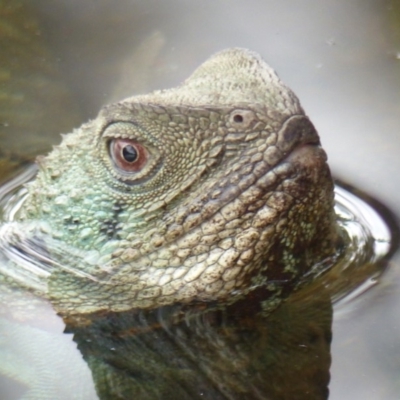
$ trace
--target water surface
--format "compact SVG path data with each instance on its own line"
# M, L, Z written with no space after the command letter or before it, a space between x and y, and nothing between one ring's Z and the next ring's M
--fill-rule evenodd
M378 199L396 215L400 215L400 71L399 1L357 0L345 1L291 0L280 3L272 0L191 2L175 0L167 2L123 0L117 3L108 1L61 1L37 0L31 3L31 14L37 23L38 39L47 53L38 57L53 66L56 88L37 100L49 113L45 115L36 114L30 130L20 131L10 118L0 121L0 153L12 152L14 157L28 158L59 141L59 132L66 132L96 114L101 105L117 97L176 85L212 53L226 47L236 46L247 47L260 53L299 97L306 111L318 129L334 175ZM400 297L399 257L395 256L385 274L379 277L379 283L350 301L338 302L334 310L330 399L397 399L399 391L398 379L400 367L396 354L400 345L400 328L397 311ZM13 109L31 115L29 103L16 101ZM61 106L48 107L59 97L61 92L65 97ZM7 46L8 35L1 43L1 47ZM23 63L24 59L16 57L14 62ZM20 75L29 74L21 69Z

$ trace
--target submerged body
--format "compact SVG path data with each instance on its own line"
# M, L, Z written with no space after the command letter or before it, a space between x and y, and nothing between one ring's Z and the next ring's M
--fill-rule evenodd
M103 108L97 118L64 137L62 143L47 156L38 159L39 170L34 180L20 191L18 204L5 217L6 222L0 227L0 250L10 262L0 262L0 298L10 304L7 312L16 317L8 326L27 337L37 335L40 343L49 336L29 327L38 320L30 310L43 307L36 295L46 298L63 318L92 374L97 394L85 383L77 396L84 399L88 392L102 399L208 399L309 398L324 400L328 397L331 305L323 287L305 296L296 294L271 316L270 311L316 268L338 253L338 230L333 207L333 183L317 133L294 95L256 54L243 49L230 49L217 54L202 65L178 88L130 98ZM19 378L28 389L26 398L35 399L53 398L45 374L36 374L43 366L42 357L33 352L33 374L20 375L13 366L0 366L7 376ZM65 356L57 338L53 357L57 368ZM87 373L78 365L67 369L80 382Z
M19 251L26 252L26 242L45 260L38 269L28 270L22 266L13 269L13 279L50 298L58 311L69 314L154 308L167 304L217 301L231 303L253 292L266 291L280 297L288 284L296 281L316 264L335 253L338 235L333 210L333 184L318 135L294 95L256 54L240 49L230 49L213 56L179 87L130 98L105 107L96 118L63 138L63 142L47 156L38 160L39 171L35 180L27 186L26 198L14 221L2 227L1 238Z

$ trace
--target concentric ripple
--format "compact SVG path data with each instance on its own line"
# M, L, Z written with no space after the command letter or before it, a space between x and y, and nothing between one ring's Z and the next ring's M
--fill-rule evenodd
M312 279L322 283L328 290L333 301L342 304L352 300L378 282L378 278L386 268L387 261L397 245L396 240L396 227L391 226L389 219L385 217L384 206L374 207L377 202L364 195L357 195L355 190L336 184L335 189L335 210L338 223L347 238L342 255L338 261L314 267L302 280ZM45 280L48 263L53 261L46 258L46 252L37 248L37 244L21 243L21 247L25 251L15 251L15 245L8 241L6 235L8 225L14 222L15 216L23 203L27 192L23 185L33 179L36 173L36 166L31 166L23 171L20 175L0 187L0 273L21 283L26 279L25 286L32 287L42 291L42 282L36 278L41 274ZM19 270L15 271L16 265Z

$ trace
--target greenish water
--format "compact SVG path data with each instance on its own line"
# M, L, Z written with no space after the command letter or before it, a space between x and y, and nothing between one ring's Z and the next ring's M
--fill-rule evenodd
M19 2L0 2L0 51L8 57L0 57L0 174L10 176L21 162L31 159L59 141L59 132L66 132L97 113L100 106L113 99L150 90L176 85L212 53L223 48L235 46L247 47L260 53L296 93L319 132L334 175L378 199L396 215L400 215L400 135L400 71L398 31L398 2L367 0L341 1L294 0L278 3L274 1L135 1L61 1L37 0L18 12ZM314 348L324 361L318 367L322 375L318 381L323 388L328 368L330 372L329 399L398 399L400 327L397 316L400 293L399 257L395 254L382 276L384 265L370 263L365 270L352 271L348 279L358 290L334 304L332 326L329 330L331 309L324 298L322 308L313 293L304 295L307 301L298 303L296 298L282 311L283 315L296 315L296 304L304 304L299 324L307 331L311 328L307 320L323 321L319 333L331 330L333 341L329 352L326 340L316 341ZM95 398L90 372L70 334L63 335L64 324L45 303L24 317L23 321L31 330L21 332L17 323L7 325L6 337L18 338L8 353L2 353L0 362L13 365L18 376L0 381L0 398L13 399L27 393L23 380L36 379L46 388L46 382L54 382L55 393L48 391L49 398ZM299 372L288 367L276 381L281 385ZM81 345L81 351L87 358L100 350ZM286 319L278 315L272 325L277 333ZM72 328L83 341L92 339L85 335L71 322ZM22 35L11 34L10 26L25 27ZM332 282L341 282L342 271L330 276ZM30 370L14 367L25 363L34 367ZM395 225L397 218L389 214L389 225ZM280 337L282 349L291 339ZM319 308L325 310L321 318L314 311ZM20 53L13 51L17 47L31 50ZM195 339L199 341L204 332L200 329ZM22 364L14 363L12 355L21 360ZM59 348L61 356L51 357ZM384 234L377 242L386 243ZM77 382L74 388L65 382ZM5 395L6 388L14 390ZM26 347L19 343L33 344Z

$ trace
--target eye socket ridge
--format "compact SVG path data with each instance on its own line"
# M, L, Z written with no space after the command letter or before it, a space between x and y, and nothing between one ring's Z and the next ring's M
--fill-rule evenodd
M133 139L121 138L114 138L109 141L108 144L109 153L115 167L125 173L136 173L142 170L145 166L149 158L149 153L145 147L137 141Z

